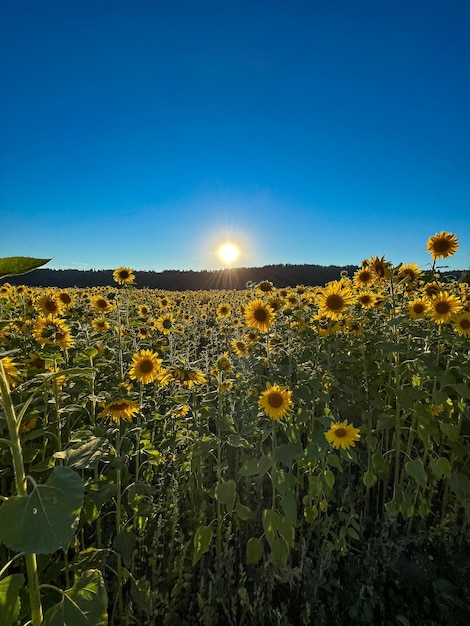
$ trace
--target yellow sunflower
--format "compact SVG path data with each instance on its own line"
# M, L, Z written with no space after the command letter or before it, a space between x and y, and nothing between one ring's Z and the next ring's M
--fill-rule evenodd
M201 370L196 369L185 366L181 366L179 367L173 367L166 370L162 377L162 383L165 383L171 380L184 385L189 389L191 389L193 385L202 384L207 382L205 375Z
M259 331L264 332L269 331L274 322L275 316L273 309L267 304L260 299L255 299L248 303L245 308L245 322L249 327L258 329Z
M357 295L357 302L361 307L366 309L373 308L375 305L377 298L376 294L369 290L361 290Z
M36 426L37 422L37 419L38 418L34 417L30 419L25 421L24 421L20 424L19 431L20 434L25 434L33 430Z
M119 423L123 421L131 422L134 415L139 412L139 407L137 403L131 400L123 398L120 398L105 405L102 410L98 415L98 418L111 421L109 422Z
M367 264L359 269L354 273L353 281L356 287L361 288L369 287L370 285L374 283L375 279L375 274L371 270Z
M132 269L125 267L119 267L113 271L113 277L114 281L121 285L125 285L134 283L135 277Z
M403 280L403 279L407 278L410 283L416 282L420 277L422 273L420 269L416 263L412 263L410 264L404 264L399 267L398 272L398 276L399 280Z
M60 299L54 295L50 293L44 293L36 302L36 308L41 315L55 317L60 316L63 310L64 306Z
M459 312L461 305L460 300L447 292L440 292L436 297L431 300L430 306L432 319L439 324L450 322L452 317Z
M91 306L95 309L103 313L107 312L115 308L115 304L102 296L93 296L91 299Z
M346 313L348 308L354 303L355 298L349 286L343 280L329 282L322 290L317 299L319 310L318 315L326 317L330 319L337 320L341 318Z
M232 369L232 363L228 354L228 352L224 352L224 353L220 355L217 361L217 368L219 371L228 372Z
M139 305L137 308L138 313L139 317L143 318L147 318L150 315L151 311L149 307L145 305Z
M232 339L231 344L232 350L239 356L246 356L252 353L253 350L247 342L241 339Z
M374 273L377 279L381 280L384 279L388 279L392 277L392 266L391 262L386 261L383 254L382 257L374 256L369 259L368 263L370 268Z
M226 303L222 303L218 306L217 311L217 317L220 319L226 318L230 316L231 312L231 306Z
M441 231L428 239L426 249L434 260L442 258L447 258L453 255L459 249L458 239L455 235L447 232Z
M416 298L408 304L408 314L411 318L416 319L421 319L425 318L428 311L429 307L428 301L422 298Z
M71 335L70 330L66 324L61 320L55 319L52 317L39 317L33 325L33 335L37 342L43 347L47 344L50 345L56 345L64 350L74 346L74 341Z
M256 285L256 289L259 293L266 294L275 291L275 287L271 281L264 280L266 281L262 281Z
M342 421L344 422L332 424L330 429L325 434L325 438L336 448L346 449L351 447L355 447L355 441L360 440L359 428L355 428L352 424L348 424L347 420Z
M466 311L457 316L453 321L455 331L465 336L470 336L470 312Z
M185 418L188 413L190 409L191 408L187 405L179 405L179 406L172 410L172 415L177 418Z
M158 358L157 354L149 350L142 350L138 353L133 355L132 360L132 365L129 371L130 378L143 383L146 384L153 382L158 377L161 372L161 366L162 360Z
M106 319L102 318L97 318L92 321L92 326L96 331L101 332L105 332L109 331L110 325Z
M291 413L293 404L291 398L292 394L293 393L286 388L282 388L276 384L272 385L267 382L267 389L261 393L259 400L259 405L270 419L275 420L279 420L287 416Z
M7 382L9 387L13 387L17 384L20 379L20 375L17 368L18 364L13 361L13 358L9 357L2 357L1 361Z
M424 286L423 291L424 295L428 298L432 298L438 295L440 291L440 288L436 281L429 283L428 283Z
M154 321L154 325L156 329L157 329L165 335L169 335L171 333L175 331L175 322L174 317L170 312L160 317Z

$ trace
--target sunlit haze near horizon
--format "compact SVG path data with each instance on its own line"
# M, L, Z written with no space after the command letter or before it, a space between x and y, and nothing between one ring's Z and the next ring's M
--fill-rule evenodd
M196 270L288 264L355 265L375 254L395 263L417 263L425 270L433 263L425 247L428 238L441 230L457 234L461 249L440 264L454 270L470 267L470 37L470 3L463 0L426 0L383 2L372 0L292 1L86 0L79 2L9 0L2 4L0 34L2 93L0 106L0 256L53 257L48 268L109 269L124 266L137 270ZM240 255L225 260L217 253L224 242L234 243Z

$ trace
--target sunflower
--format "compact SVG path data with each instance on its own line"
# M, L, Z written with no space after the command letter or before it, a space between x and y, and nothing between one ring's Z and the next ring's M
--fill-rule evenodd
M410 283L416 282L420 277L422 273L420 269L416 263L412 263L410 264L404 264L399 267L398 272L398 276L399 280L403 280L403 279L407 278Z
M185 418L188 413L190 409L191 408L187 405L179 405L179 406L172 410L172 415L177 418Z
M150 314L151 312L148 306L144 305L139 305L137 309L139 317L143 318L147 318Z
M369 290L361 290L357 295L357 302L361 307L366 309L373 308L376 302L377 298L375 293Z
M356 287L361 288L367 287L371 285L375 280L375 274L371 270L368 265L364 265L354 273L353 281Z
M440 292L436 297L431 300L430 306L432 319L439 324L448 323L451 319L459 310L461 306L460 300L447 292Z
M39 317L34 324L33 329L33 335L37 342L43 347L47 344L50 345L56 345L64 350L74 346L74 341L71 335L70 330L66 324L62 320L58 320L51 317Z
M134 354L132 358L132 365L129 371L130 378L143 383L146 384L153 382L158 377L161 372L161 366L162 360L157 358L157 354L149 350L141 350L138 354Z
M104 313L114 309L115 305L114 303L107 299L102 296L95 296L91 298L91 306L102 313Z
M411 318L416 319L421 319L425 318L428 311L429 306L428 301L422 298L416 298L408 304L408 314Z
M217 316L220 320L221 319L229 317L231 313L231 309L230 305L226 303L223 303L218 306L217 311Z
M98 415L99 418L113 422L118 424L122 421L131 422L134 415L139 412L139 407L136 402L124 398L120 398L105 405L102 410Z
M175 321L173 316L171 313L167 313L154 321L154 327L165 335L169 335L170 333L174 332L175 328Z
M345 314L348 307L354 304L354 295L346 282L342 280L330 282L321 292L318 297L319 316L324 316L330 319L337 320Z
M37 419L38 418L34 417L21 423L19 427L19 433L21 434L25 434L33 430L36 426L37 422Z
M97 331L102 332L106 332L110 329L110 325L106 319L102 318L97 318L92 320L92 327Z
M19 381L20 377L17 367L19 363L15 363L11 357L3 357L0 361L1 361L7 382L10 387L14 387L17 383Z
M248 355L253 351L249 344L245 341L240 339L232 339L231 344L232 350L239 356L246 356Z
M435 260L442 258L447 258L453 255L459 249L458 239L455 235L447 232L441 231L428 239L426 249L431 255L431 257Z
M125 267L119 267L113 271L113 277L114 281L121 285L125 285L134 283L135 277L132 269Z
M453 321L454 328L458 333L466 336L470 336L470 312L466 311L457 316Z
M392 278L392 264L385 260L385 256L383 254L382 257L374 256L369 259L368 263L370 268L374 273L377 279L381 280L385 278L386 279Z
M275 315L273 309L267 304L260 299L255 299L248 303L245 308L245 322L249 327L258 329L259 331L264 332L269 331L274 322Z
M270 419L279 420L289 415L292 410L292 399L291 401L292 392L286 388L282 388L276 384L272 385L267 382L267 389L261 393L259 400L259 405Z
M39 313L45 316L49 316L54 317L61 315L64 307L63 303L60 300L50 293L44 293L36 302L36 307Z
M66 309L70 309L73 305L73 297L65 290L57 292L57 298L62 304Z
M232 368L232 363L228 354L228 352L224 352L224 353L220 355L217 361L217 370L225 372L229 372Z
M266 281L262 281L256 285L256 290L260 293L264 294L269 293L275 291L275 287L271 281L264 280Z
M428 298L432 298L438 295L440 291L440 288L436 281L429 283L427 283L424 287L423 292L426 297Z
M355 428L352 424L348 424L347 420L342 421L344 422L332 424L330 429L325 434L325 438L336 448L346 449L351 447L355 447L355 441L360 440L359 428Z
M162 382L163 384L171 380L178 382L184 385L189 389L191 389L193 385L200 384L207 382L204 374L201 370L195 369L185 366L178 367L173 367L165 371L162 377Z

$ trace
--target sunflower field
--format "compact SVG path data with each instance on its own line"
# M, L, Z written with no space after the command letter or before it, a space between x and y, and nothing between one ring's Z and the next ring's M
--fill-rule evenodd
M11 286L6 277L36 267L33 259L0 260L0 480L0 625L50 626L153 625L167 626L372 624L397 625L467 624L470 618L469 522L470 518L470 286L464 282L441 277L438 263L458 250L457 236L441 231L426 242L432 261L426 272L412 262L395 267L382 256L364 260L353 276L343 275L325 285L276 288L267 280L238 291L162 291L139 288L131 268L119 267L109 288L67 289Z

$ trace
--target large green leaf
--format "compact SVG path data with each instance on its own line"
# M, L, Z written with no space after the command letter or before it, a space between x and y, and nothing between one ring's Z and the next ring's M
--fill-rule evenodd
M4 626L12 626L16 624L21 606L19 595L20 590L24 584L24 576L21 574L14 574L5 578L0 581L0 623Z
M0 258L0 278L24 274L36 269L49 262L52 259L42 259L18 256L20 257L10 257Z
M201 526L197 528L195 533L193 542L194 544L194 550L192 564L196 565L204 553L208 551L212 539L213 533L213 528L209 526Z
M229 513L233 512L236 494L236 484L234 480L230 479L230 480L223 482L218 483L216 487L215 494L216 499L223 504L225 504Z
M104 626L108 623L107 608L108 600L105 585L100 572L96 570L89 570L84 572L73 587L65 591L60 602L47 611L43 622L44 626Z
M67 549L73 536L76 521L82 505L84 491L82 479L75 471L67 467L56 467L45 484L36 486L27 496L11 496L0 508L0 539L9 549L26 553L36 553L51 554L60 548Z

